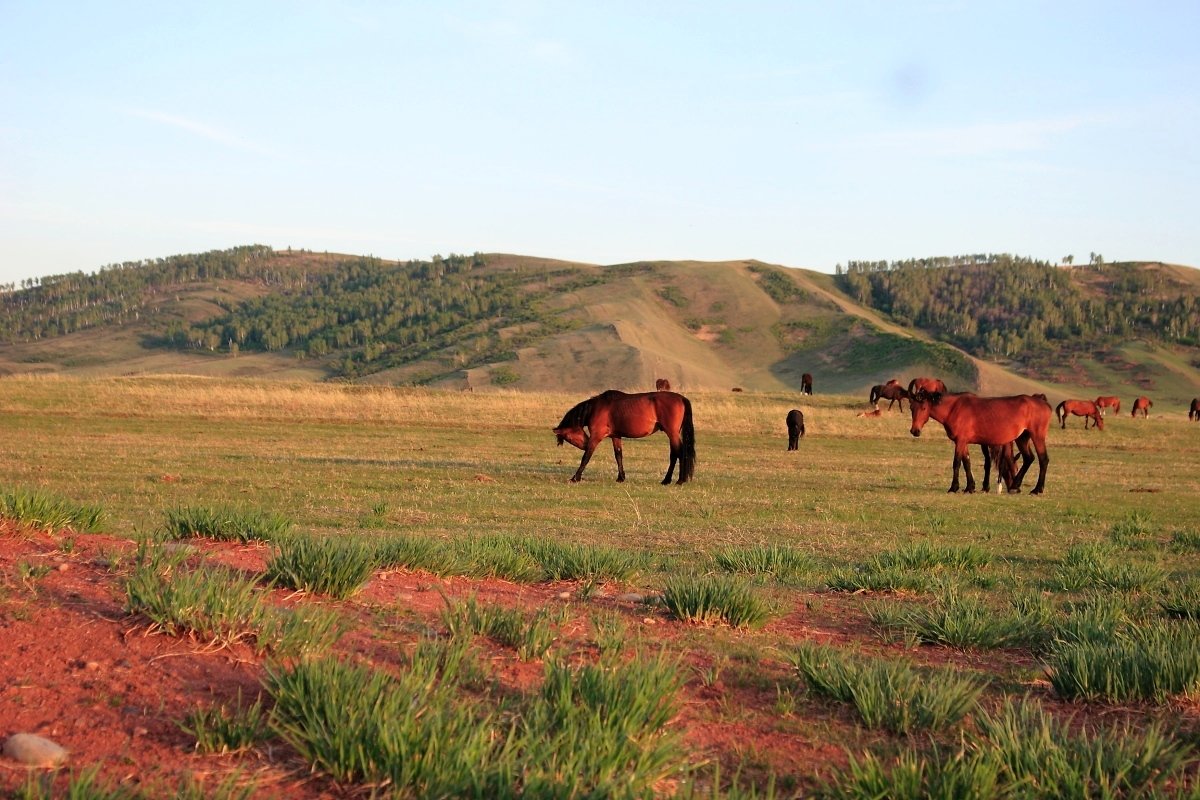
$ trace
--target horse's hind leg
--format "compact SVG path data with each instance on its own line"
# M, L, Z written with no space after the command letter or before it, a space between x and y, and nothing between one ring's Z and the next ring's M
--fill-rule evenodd
M590 436L585 443L583 455L579 466L576 472L570 480L570 482L577 482L581 481L584 470L593 454L600 439Z
M668 433L670 444L670 460L668 469L662 481L662 485L667 485L671 483L672 477L677 463L680 459L682 450L682 439L677 435L671 437ZM686 480L683 467L680 464L679 479L679 483L683 483Z
M611 437L614 453L614 455L618 469L617 482L624 482L626 477L623 465L623 455L622 440L618 437Z
M966 477L966 484L964 489L964 493L974 493L976 485L971 468L968 448L963 445L961 454L957 452L958 448L956 446L956 455L960 461ZM957 481L957 473L954 480Z
M1025 430L1016 440L1016 445L1022 456L1022 465L1013 480L1008 490L1009 493L1019 493L1021 489L1021 485L1026 474L1034 460L1034 455L1033 448L1030 442L1031 436L1029 432Z

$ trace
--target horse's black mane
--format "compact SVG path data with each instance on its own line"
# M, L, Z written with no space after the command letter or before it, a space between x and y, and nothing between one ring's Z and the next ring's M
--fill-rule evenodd
M567 412L557 427L562 428L588 427L593 414L595 402L609 395L618 395L625 394L617 390L609 389L578 404Z

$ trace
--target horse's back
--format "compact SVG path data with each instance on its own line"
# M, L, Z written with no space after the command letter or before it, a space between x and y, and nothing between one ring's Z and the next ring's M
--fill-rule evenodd
M1052 410L1048 402L1042 396L1021 395L998 397L981 397L971 394L962 394L957 396L948 418L957 436L964 435L976 443L1002 445L1012 441L1027 430L1037 436L1044 437L1048 431Z

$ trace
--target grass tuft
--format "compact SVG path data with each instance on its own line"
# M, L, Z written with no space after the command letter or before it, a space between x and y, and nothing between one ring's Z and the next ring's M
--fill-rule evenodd
M1053 648L1048 658L1049 679L1057 694L1065 699L1112 702L1149 701L1160 703L1170 697L1182 695L1194 696L1200 688L1200 626L1190 622L1159 622L1137 627L1114 639L1099 639L1065 643Z
M0 517L12 520L21 525L47 531L70 529L79 532L97 531L104 520L105 514L102 508L80 505L44 491L15 489L0 493Z
M370 578L377 563L377 547L367 539L353 536L345 537L297 535L282 538L273 542L274 552L266 567L266 577L274 583L293 589L323 594L342 599L354 593Z
M712 556L717 567L727 572L754 575L767 575L779 580L787 580L806 574L815 567L811 556L794 548L775 544L738 548L730 547L719 550Z
M183 731L193 736L196 740L195 749L202 753L233 753L243 751L271 737L267 724L260 697L250 706L242 705L240 691L236 707L200 707L191 712L180 726Z
M182 506L166 511L163 527L168 537L178 539L197 537L245 543L252 541L274 542L287 535L292 525L291 521L278 514L257 509L242 509L230 507Z
M759 627L774 614L773 608L742 581L720 576L680 576L668 581L662 595L664 604L672 614L683 621L704 624L716 622L724 622L734 627Z

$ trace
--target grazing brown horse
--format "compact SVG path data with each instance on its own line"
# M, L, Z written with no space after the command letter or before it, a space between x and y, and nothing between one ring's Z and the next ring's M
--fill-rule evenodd
M813 393L812 387L813 383L813 376L809 373L803 373L801 377L801 394L806 395L812 395Z
M1112 409L1113 413L1119 413L1121 404L1119 397L1113 396L1101 396L1096 398L1095 403L1100 409L1102 414L1106 413L1107 409Z
M1135 418L1139 410L1143 413L1143 418L1148 418L1148 410L1153 405L1151 400L1144 396L1140 396L1134 400L1131 416Z
M889 399L888 411L892 408L898 401L900 405L900 411L903 412L904 408L904 400L910 396L905 388L899 385L898 381L892 380L887 383L873 386L870 393L869 402L876 408L880 399Z
M1069 399L1062 402L1055 409L1056 417L1061 424L1061 428L1065 429L1066 418L1070 415L1081 416L1085 417L1085 431L1089 426L1089 422L1093 422L1097 429L1103 430L1103 418L1100 407L1093 401Z
M554 431L559 447L565 441L582 450L582 461L570 482L578 482L595 449L604 438L611 438L618 469L617 482L624 481L622 437L641 438L660 430L666 433L670 443L670 464L662 483L669 484L678 461L679 467L678 484L684 483L693 477L696 455L691 403L687 398L674 392L664 391L630 394L615 390L608 390L578 404L568 411Z
M798 450L799 439L805 435L804 417L802 412L797 409L790 410L786 417L786 422L789 438L788 451Z
M1200 398L1194 398L1191 402L1189 413L1189 420L1200 421Z
M671 391L671 386L670 381L664 378L660 378L656 380L655 385L656 390L663 391Z
M938 392L944 394L947 392L946 385L939 379L924 377L918 377L911 380L907 388L907 392L910 398L910 403L912 397L919 391L924 391L928 393Z
M1009 491L1017 491L1032 461L1032 455L1028 451L1029 443L1036 450L1039 467L1038 481L1031 494L1042 494L1049 460L1046 445L1051 409L1044 395L985 398L966 393L958 394L919 391L909 398L912 421L911 433L916 438L930 417L943 424L947 435L954 443L953 478L949 492L959 492L959 469L960 463L966 472L966 493L974 492L975 484L970 465L968 446L973 443L988 446L1005 446L1015 441L1025 457L1022 467L1013 478Z
M1003 486L1006 492L1017 493L1021 490L1017 477L1018 471L1012 443L1002 446L992 446L980 445L984 460L984 478L981 490L985 493L990 493L991 466L995 465L997 477L997 486ZM1032 452L1028 454L1030 463L1033 459ZM1023 457L1028 453L1022 450ZM1030 448L1026 441L1025 448Z

